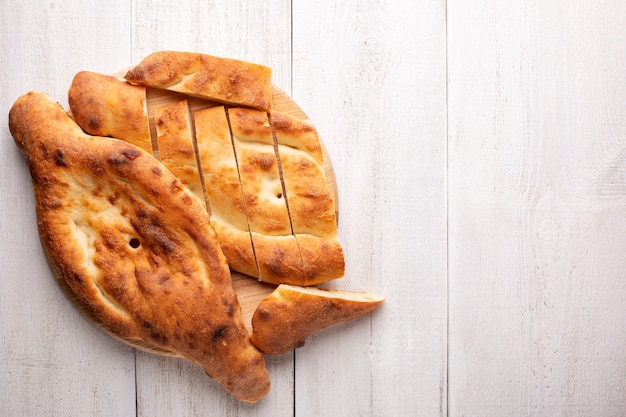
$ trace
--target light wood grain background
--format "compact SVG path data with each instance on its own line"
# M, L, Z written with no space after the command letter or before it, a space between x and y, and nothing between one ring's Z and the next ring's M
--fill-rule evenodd
M340 236L346 252L347 276L330 286L381 293L389 298L383 307L363 319L317 332L295 353L267 358L274 389L257 405L237 403L199 369L183 361L137 352L100 332L71 306L53 280L38 241L30 176L4 122L0 127L0 415L13 416L569 416L623 416L626 409L626 21L626 3L620 0L543 1L449 0L388 1L202 1L198 0L44 1L20 0L0 3L0 113L6 116L16 97L30 90L45 91L66 107L70 79L81 69L113 74L155 50L178 49L239 58L272 66L274 84L291 94L319 129L335 167L340 199Z

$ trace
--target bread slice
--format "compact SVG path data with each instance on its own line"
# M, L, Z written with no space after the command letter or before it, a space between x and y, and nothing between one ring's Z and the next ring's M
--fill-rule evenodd
M127 72L125 79L131 83L174 91L201 98L226 104L245 106L267 111L272 109L271 71L269 67L243 61L190 52L160 51L151 54L145 58L136 66Z
M183 100L164 107L157 108L154 115L157 137L157 141L160 159L167 168L195 195L199 198L203 205L205 205L205 197L196 157L193 141L193 130L187 100Z
M112 76L86 71L81 71L75 75L68 93L68 101L73 118L84 131L92 135L112 137L125 140L147 151L152 153L152 145L149 130L146 99L146 89L142 86L135 86L119 80Z
M195 113L195 126L197 150L204 181L206 199L211 215L211 221L230 266L235 270L254 277L259 276L250 234L243 195L225 109L222 105L202 110Z
M263 357L250 342L241 319L241 313L228 266L204 207L168 169L142 149L122 141L86 135L61 107L44 94L32 92L17 99L9 114L9 127L17 145L24 155L33 180L40 237L51 265L80 308L110 333L132 345L145 345L184 357L198 364L237 398L243 401L256 401L269 392L270 381Z
M279 162L275 152L272 134L267 114L262 111L244 108L229 108L228 112L230 125L240 178L243 190L247 216L251 231L265 235L280 236L287 236L292 234L288 211L279 169Z
M312 285L344 276L345 266L343 251L337 235L337 208L324 171L324 155L317 131L310 122L275 112L271 116L271 121L280 161L281 177L283 181L292 230L297 240L301 253L305 278L304 285Z
M336 323L350 321L369 313L381 304L386 298L375 294L323 289L312 287L301 287L289 285L279 285L276 290L262 301L253 315L251 341L259 349L267 354L281 354L304 345L306 338L315 331L329 326Z
M308 234L321 237L337 238L337 220L334 200L327 183L323 166L324 162L319 139L316 130L311 123L293 118L286 115L274 112L271 119L276 139L281 168L281 173L288 201L290 219L294 234Z
M266 112L244 108L229 108L228 112L230 125L247 217L261 281L278 284L282 283L305 284L302 259L296 238L293 236L277 158L270 124Z

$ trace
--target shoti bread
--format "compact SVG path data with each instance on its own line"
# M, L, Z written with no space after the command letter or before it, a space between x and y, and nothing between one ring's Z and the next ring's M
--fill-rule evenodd
M9 126L16 143L24 155L32 176L40 236L53 269L86 311L107 330L122 340L132 341L179 355L199 364L239 400L254 402L267 394L271 385L263 357L248 340L226 261L202 204L185 189L180 181L149 154L125 142L85 134L59 105L43 94L31 92L19 98L10 111Z
M136 66L127 72L125 79L132 84L136 84L174 91L201 98L226 104L242 105L266 111L272 109L271 68L261 65L237 60L190 52L160 51L151 54L145 58Z

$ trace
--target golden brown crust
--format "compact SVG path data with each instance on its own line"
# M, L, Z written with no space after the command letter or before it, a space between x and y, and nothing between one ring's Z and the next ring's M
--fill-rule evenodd
M282 176L288 200L289 214L294 234L309 234L320 237L331 238L337 238L337 228L336 209L331 191L327 183L324 168L324 159L320 140L314 127L307 121L299 120L283 114L273 113L272 118L281 164Z
M350 292L335 290L325 290L309 287L305 288L286 285L279 285L276 290L262 301L253 316L251 341L262 351L267 354L281 354L304 345L306 338L315 331L329 326L336 323L349 321L365 315L377 307L383 302L384 298L374 294Z
M279 145L279 155L282 171L282 176L288 203L289 214L294 234L309 234L320 237L337 238L337 221L334 201L326 181L323 167L307 154L291 147Z
M251 234L247 231L242 231L234 228L224 223L212 219L211 223L215 230L223 252L226 257L230 267L235 271L240 272L249 276L258 278L259 274L251 239Z
M296 239L294 235L276 236L272 236L254 232L253 231L252 236L253 245L259 270L259 280L274 284L279 284L284 283L298 285L307 285L306 277L304 270L301 253Z
M313 286L340 277L344 276L344 259L342 247L337 239L321 238L309 235L297 235L273 236L252 232L252 239L259 270L258 276L261 281L276 284L287 284L303 286Z
M61 107L44 94L31 92L19 98L10 111L9 126L17 145L23 152L33 180L40 236L49 257L79 301L112 333L125 340L144 340L150 345L163 347L201 365L205 371L241 400L256 401L269 391L269 379L262 355L249 343L227 265L205 209L166 168L150 155L139 148L121 141L86 135L69 117Z
M147 114L145 86L134 86L110 76L87 71L76 73L68 93L68 101L73 118L84 131L90 134L100 136L107 136L125 140L149 152L152 150Z
M295 118L283 113L272 112L271 117L271 121L275 131L278 143L284 145L297 149L307 154L315 160L320 165L324 165L324 158L321 143L317 131L311 122Z
M138 84L175 91L217 102L233 105L241 105L268 111L272 106L271 83L271 69L265 66L237 60L189 52L161 51L152 54L147 57L125 75L125 79L133 84Z
M314 285L344 276L345 270L345 263L343 251L340 241L336 238L327 238L304 234L295 234L301 253L305 277L304 285Z
M187 99L155 110L155 122L160 159L167 168L195 195L205 204L205 198L194 150L191 123Z

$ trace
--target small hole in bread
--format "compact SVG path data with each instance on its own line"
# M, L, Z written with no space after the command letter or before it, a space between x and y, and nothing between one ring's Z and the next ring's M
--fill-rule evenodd
M280 197L281 199L283 195L281 194L283 193L278 193L276 197L280 199Z
M136 249L140 246L140 242L138 238L131 238L129 241L129 246L134 249Z

